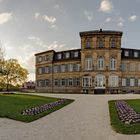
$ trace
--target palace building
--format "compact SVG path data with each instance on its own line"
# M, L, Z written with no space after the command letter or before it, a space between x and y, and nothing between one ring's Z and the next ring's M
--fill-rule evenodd
M121 48L121 44L122 32L118 31L105 30L99 29L101 30L87 31L81 32L79 33L81 40L81 49L76 49L70 50L57 52L53 50L51 50L35 54L36 58L36 89L38 92L73 93L100 94L123 93L136 92L140 92L140 50L135 49Z

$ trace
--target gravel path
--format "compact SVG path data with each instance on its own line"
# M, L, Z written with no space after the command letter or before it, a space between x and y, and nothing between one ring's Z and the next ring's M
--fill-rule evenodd
M140 140L140 135L124 135L115 133L112 129L110 125L110 121L108 107L108 100L117 99L121 99L140 98L140 95L134 95L130 94L126 95L88 95L58 94L40 94L38 95L57 97L62 97L66 98L75 99L75 102L55 112L36 121L29 123L24 123L4 118L0 118L0 140Z

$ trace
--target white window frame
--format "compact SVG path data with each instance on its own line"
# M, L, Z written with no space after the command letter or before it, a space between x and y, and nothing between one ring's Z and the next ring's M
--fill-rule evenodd
M92 85L92 76L84 76L82 79L82 86L85 87L91 87Z
M58 59L62 59L62 54L60 53L58 53L57 56Z
M135 79L134 78L130 78L130 86L135 86Z
M93 62L91 57L87 58L85 58L85 70L92 70Z
M78 57L79 52L77 51L74 52L74 57Z
M64 65L65 64L61 65L60 69L61 67L61 72L66 72L66 66Z
M118 87L119 85L119 77L115 75L111 75L110 77L109 75L109 87Z
M47 67L49 66L45 67L45 73L49 73L49 67Z
M98 48L104 48L104 43L103 39L99 39L98 46Z
M70 52L66 52L65 55L66 58L70 58Z
M116 70L117 62L116 58L111 58L110 61L110 70Z
M110 45L111 48L116 48L116 44L115 39L112 39Z
M136 51L134 51L134 57L137 58L138 56L138 52Z
M95 86L96 90L98 88L105 88L106 83L105 76L103 75L96 75L95 80Z
M99 57L98 60L97 64L98 66L98 70L104 70L104 57Z
M42 67L39 67L38 70L38 74L42 74L43 72L42 71Z
M74 68L73 64L68 64L68 70L69 72L73 72Z
M130 63L130 71L133 72L135 71L135 64L134 63Z
M130 51L126 50L124 51L124 55L128 57L129 56L129 52Z

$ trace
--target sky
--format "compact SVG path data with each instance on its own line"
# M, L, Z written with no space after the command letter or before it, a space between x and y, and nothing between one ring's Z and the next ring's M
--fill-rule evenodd
M131 48L140 49L139 41L140 37L140 0L0 0L0 39L1 43L5 50L6 54L6 59L14 58L18 60L21 65L29 71L28 80L35 80L35 58L33 54L52 49L59 51L63 50L80 48L80 41L79 32L83 31L96 30L101 28L104 30L117 30L123 32L122 43L122 47L127 48Z

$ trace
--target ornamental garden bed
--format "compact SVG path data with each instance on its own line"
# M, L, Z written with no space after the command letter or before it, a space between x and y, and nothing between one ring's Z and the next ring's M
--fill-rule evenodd
M73 102L73 100L68 99L64 99L48 97L39 96L22 94L0 94L0 117L4 118L8 118L20 121L26 122L30 122L36 120L53 112Z
M130 100L117 100L109 101L108 104L109 102L109 106L110 118L111 124L114 130L119 133L126 134L140 134L140 99L132 99Z

